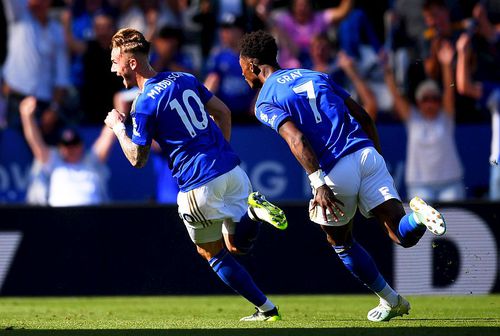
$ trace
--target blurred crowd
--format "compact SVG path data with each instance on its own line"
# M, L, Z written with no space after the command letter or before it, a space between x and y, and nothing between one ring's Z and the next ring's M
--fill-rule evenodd
M500 95L500 0L388 0L384 1L356 0L55 0L3 0L0 21L0 79L2 90L0 97L0 127L22 130L34 156L33 181L49 180L51 185L32 199L56 195L54 183L66 185L73 179L59 172L57 166L78 162L83 179L92 180L84 188L94 195L83 197L87 203L102 203L105 199L96 170L106 159L114 138L104 129L89 152L84 151L76 129L82 125L103 125L104 116L114 107L124 112L129 110L138 89L125 90L119 77L110 72L110 39L119 28L131 27L143 32L152 44L151 61L156 71L183 71L195 74L208 88L228 105L233 114L233 124L257 123L252 113L255 94L244 81L239 64L238 42L245 32L263 29L272 32L278 42L281 67L304 67L327 73L357 99L377 123L403 122L408 133L406 183L409 196L419 195L429 200L460 200L464 198L463 169L454 138L455 123L491 122L493 129L491 162L497 162L500 144L498 106ZM498 166L491 165L490 199L500 199L500 174ZM48 202L53 205L67 205L68 199ZM158 170L168 167L159 154Z

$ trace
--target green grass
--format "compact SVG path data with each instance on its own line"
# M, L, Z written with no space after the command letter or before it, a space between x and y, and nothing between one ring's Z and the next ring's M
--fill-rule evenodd
M253 307L238 296L176 296L154 297L86 297L64 298L0 298L0 335L7 335L151 335L229 335L233 336L244 335L389 335L476 335L480 336L500 335L500 295L478 296L422 296L408 297L412 305L411 315L384 323L373 323L366 320L366 312L378 303L374 296L356 295L288 295L270 297L279 306L284 320L272 323L245 323L237 321L241 317L253 313Z

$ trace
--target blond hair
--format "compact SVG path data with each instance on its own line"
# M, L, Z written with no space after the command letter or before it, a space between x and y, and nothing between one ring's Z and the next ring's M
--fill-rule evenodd
M124 28L116 32L112 38L111 43L111 48L119 48L122 53L140 53L147 54L149 53L150 43L147 41L142 33L134 29L130 28Z

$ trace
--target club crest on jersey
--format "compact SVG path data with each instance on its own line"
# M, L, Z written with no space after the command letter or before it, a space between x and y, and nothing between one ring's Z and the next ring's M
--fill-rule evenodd
M277 78L277 82L281 84L283 84L287 82L289 82L296 79L297 78L302 77L300 70L296 70L290 72L286 75L281 76Z

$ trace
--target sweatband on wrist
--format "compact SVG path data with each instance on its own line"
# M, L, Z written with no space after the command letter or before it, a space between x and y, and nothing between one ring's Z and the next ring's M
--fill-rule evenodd
M308 175L308 177L313 188L316 189L326 184L325 179L325 175L321 169L318 169L318 170Z

